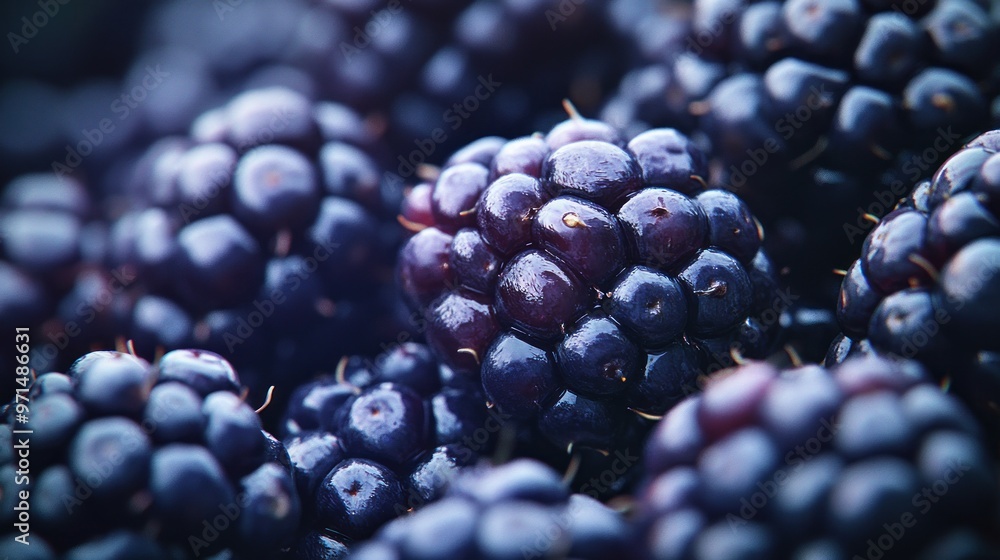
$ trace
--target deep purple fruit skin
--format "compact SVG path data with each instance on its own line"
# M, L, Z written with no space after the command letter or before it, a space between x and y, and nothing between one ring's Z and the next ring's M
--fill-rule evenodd
M659 352L648 355L644 369L628 387L626 397L628 405L631 410L653 415L663 415L675 404L699 389L698 380L705 370L705 360L701 352L694 346L683 341L673 343Z
M641 170L633 158L626 152L615 145L598 141L586 140L566 145L551 153L545 164L544 171L545 182L550 191L559 194L568 194L594 201L608 208L615 208L630 194L642 188Z
M588 399L567 389L553 405L543 411L539 419L539 428L554 444L566 446L574 444L600 449L609 449L613 444L615 436L620 428L622 416L608 401Z
M953 323L944 327L957 336L970 338L983 348L995 351L1000 350L996 335L998 320L996 311L1000 297L1000 241L994 238L975 240L958 252L942 271L940 281L942 301L939 307L955 319Z
M735 257L744 264L751 262L761 246L762 237L760 228L746 204L735 195L727 191L712 189L699 194L696 199L701 206L707 218L709 244L726 252Z
M238 156L230 146L220 143L207 143L192 148L183 155L177 163L176 189L181 202L192 206L191 210L202 208L199 213L207 215L223 211L227 206L233 173L237 165Z
M414 392L405 386L385 383L367 389L351 402L350 408L342 418L339 430L345 451L352 456L369 458L393 466L402 465L426 447L427 443L429 422L423 400Z
M1000 220L980 203L980 195L970 192L962 192L945 200L929 217L927 225L927 252L933 263L940 265L964 246L979 238L1000 236Z
M491 177L494 181L500 177L516 173L523 174L533 177L540 177L542 170L542 166L550 150L543 139L538 137L525 137L513 140L505 144L497 153L492 163L491 170Z
M927 219L925 215L910 209L901 209L892 212L883 218L877 227L865 240L862 250L862 268L872 287L882 294L888 294L912 285L927 283L930 279L927 270L918 264L917 258L925 258L921 253L925 242Z
M315 212L318 193L316 173L311 163L297 151L284 146L261 146L250 151L240 159L233 178L233 204L236 215L255 227L273 231L299 224L307 223Z
M501 322L531 335L546 339L557 338L575 317L581 313L586 302L587 294L580 282L549 256L537 250L530 250L519 254L506 265L500 276L497 287L497 311Z
M602 314L594 313L587 315L569 330L557 349L558 362L563 379L570 388L583 394L607 396L622 393L640 373L645 364L645 355L637 345L624 335L614 322Z
M434 302L429 309L429 319L426 336L429 344L448 366L463 372L477 370L480 362L490 342L496 335L499 329L492 310L488 305L455 292L451 292Z
M482 195L477 206L477 225L484 239L503 255L509 255L530 242L531 236L532 218L548 197L538 179L519 173L514 173L500 178L493 182Z
M615 218L603 208L591 202L571 196L560 196L549 201L539 209L534 222L532 232L535 243L576 271L586 280L595 285L601 285L624 266L625 246L623 234Z
M502 413L518 419L529 419L535 416L550 399L559 383L556 375L554 361L549 353L516 337L514 334L504 333L495 340L484 357L481 374L483 386L489 401L498 407Z
M362 459L350 459L343 462L332 470L318 488L315 507L319 521L326 527L337 527L342 532L351 536L360 537L368 536L379 526L396 516L395 505L403 503L404 495L401 482L392 471L374 462Z
M570 118L556 125L545 137L545 141L551 151L555 151L569 144L584 141L597 141L614 145L623 145L622 140L618 132L611 126L606 123L592 119Z
M666 187L692 196L703 188L705 179L708 175L708 165L703 153L694 147L691 141L674 129L654 129L638 135L628 143L628 148L634 155L641 169L645 185Z
M455 235L452 243L449 265L454 272L458 285L469 290L482 294L491 294L495 286L502 261L493 249L485 243L480 235L474 229L464 228Z
M629 199L619 210L618 214L638 260L642 264L663 270L669 270L692 256L703 244L707 235L707 220L700 206L679 192L662 188L646 188Z
M433 216L439 228L449 232L454 232L461 228L473 225L476 219L473 211L480 196L487 186L489 171L481 165L474 163L462 163L444 170L432 190L431 200Z
M450 257L452 237L436 228L425 228L408 240L401 252L399 260L399 273L403 291L419 306L427 305L439 295L444 287L454 285L454 270L450 264Z
M875 309L882 298L871 286L865 276L860 262L854 262L848 270L842 283L837 305L837 317L838 323L845 333L853 337L862 338L866 336L869 322Z
M182 229L177 236L182 257L181 261L190 282L181 288L184 298L197 307L233 306L250 301L264 276L264 259L257 241L238 223L229 215L218 215L193 222Z
M744 270L735 259L714 249L706 249L700 253L696 259L679 273L679 278L693 298L689 314L689 329L697 335L708 336L720 334L739 325L752 307L752 292L749 279Z
M674 278L648 267L636 266L628 269L618 276L611 292L611 296L606 308L612 317L642 345L649 350L663 347L682 334L687 325L688 313L688 304L686 296L679 282Z

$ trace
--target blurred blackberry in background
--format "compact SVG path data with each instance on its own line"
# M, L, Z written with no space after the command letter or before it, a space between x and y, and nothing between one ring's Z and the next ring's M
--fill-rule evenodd
M390 134L397 157L393 169L408 178L422 162L441 164L448 154L468 143L487 135L516 136L530 130L547 129L561 120L559 102L569 98L585 112L596 110L605 94L620 78L621 45L602 14L604 3L574 2L551 0L477 0L465 5L446 32L447 43L439 47L422 67L413 85L391 103L389 112Z
M11 332L16 328L30 328L35 340L31 362L43 371L67 348L76 355L87 350L96 339L88 333L91 329L104 330L105 337L113 337L116 326L110 290L97 296L96 284L111 282L112 278L103 268L104 225L98 220L98 210L87 189L80 182L48 173L21 175L6 185L0 197L0 326ZM0 350L0 361L6 369L15 367L8 347ZM13 386L0 388L0 397L5 402L13 396ZM131 278L126 271L113 281L128 283Z
M500 426L487 410L480 388L464 382L447 367L438 364L428 347L409 342L377 356L373 362L357 357L345 358L338 367L336 378L321 378L299 387L291 398L281 427L306 517L295 547L298 559L328 558L332 551L347 548L354 540L366 538L388 520L436 500L444 486L463 468L491 451L494 435Z
M990 55L998 49L998 21L988 13L991 3L972 0L943 0L936 2L887 2L794 0L717 2L695 1L689 20L690 32L680 49L674 39L623 79L619 92L607 103L602 117L617 126L667 126L705 133L714 157L711 183L739 192L766 226L771 237L765 241L779 268L788 268L793 289L825 305L832 303L837 284L828 271L855 255L860 236L852 231L860 214L885 214L893 203L961 145L962 139L983 129L1000 88L1000 68Z
M30 410L26 424L15 402L5 407L0 425L3 517L7 530L15 525L20 492L30 491L30 546L42 558L117 558L126 553L154 559L197 558L230 549L242 558L274 558L291 544L302 515L287 455L280 443L264 431L253 409L242 400L240 381L230 364L217 354L201 350L178 350L165 354L154 366L130 353L99 351L83 355L64 373L42 373L19 395L28 399ZM20 455L22 437L15 430L29 430L30 455ZM21 546L7 533L4 546Z
M141 157L116 195L106 199L104 210L112 216L90 266L70 268L61 278L62 284L52 294L45 320L46 334L33 347L33 362L38 369L65 368L67 358L96 346L111 346L118 337L132 339L141 355L196 345L220 353L239 367L256 400L269 385L280 385L279 397L287 398L289 388L319 371L331 371L342 355L355 351L373 353L380 344L395 340L400 329L391 289L392 265L399 229L393 218L402 182L381 171L382 150L377 130L346 107L330 103L315 103L284 87L250 91L198 117L189 136L163 138ZM57 228L19 227L14 220L5 223L16 230L4 249L17 266L17 258L50 260L61 254L43 243L63 230ZM77 221L65 220L75 235L64 234L67 256L80 254Z
M657 416L698 387L699 377L743 357L766 357L780 341L779 315L792 304L780 289L765 254L759 250L762 232L743 202L730 192L704 189L705 157L682 135L671 129L651 130L626 144L609 125L577 116L554 127L547 136L537 135L510 140L486 138L455 153L434 182L411 189L400 220L416 233L400 251L399 273L404 293L425 318L428 343L443 362L472 380L481 376L487 399L514 423L535 426L556 449L591 448L607 451L630 440L624 435L641 428L643 417Z
M470 469L456 478L443 499L412 515L391 522L380 530L374 538L355 549L348 558L363 560L401 560L405 558L495 560L532 557L594 559L621 557L628 543L628 525L618 513L586 494L571 494L556 472L539 462L521 459L499 466ZM307 560L324 557L304 555Z
M709 382L703 393L689 398L667 414L649 440L645 453L646 478L636 511L637 557L650 559L785 558L991 558L997 556L997 476L972 415L961 403L928 381L918 364L869 358L849 361L830 371L817 366L781 371L762 363L749 364Z
M922 183L866 236L860 258L848 268L841 287L837 316L844 334L831 346L828 363L838 362L869 345L877 351L922 362L939 378L948 380L950 388L996 424L1000 393L1000 345L995 334L1000 325L996 311L1000 306L1000 153L1000 131L992 131L974 139L938 169L930 181Z

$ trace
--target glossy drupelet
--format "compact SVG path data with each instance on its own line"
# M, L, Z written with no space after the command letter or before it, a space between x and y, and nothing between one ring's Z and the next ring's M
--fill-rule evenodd
M492 450L493 435L499 428L499 420L487 408L479 386L465 384L447 367L439 364L427 346L407 342L376 357L373 361L355 357L343 359L336 378L322 378L303 385L293 394L281 426L300 498L304 504L305 522L295 545L295 555L302 560L336 558L355 541L366 538L391 519L437 500L443 487L463 468Z
M42 558L197 558L227 551L239 558L277 558L292 545L302 514L287 453L279 442L263 430L253 408L242 401L240 380L230 364L214 352L183 349L167 353L154 365L129 353L98 351L81 356L65 373L40 374L17 401L28 405L27 424L22 422L16 403L5 407L0 432L4 446L0 470L12 475L3 479L4 519L10 528L17 512L6 504L22 491L30 493L30 549ZM11 455L26 437L30 451L23 477L13 475L23 455ZM6 534L3 541L12 543L14 534ZM12 431L31 430L27 436Z
M1000 371L996 366L1000 352L996 334L1000 322L996 312L1000 304L1000 133L994 131L978 137L944 163L930 181L921 184L866 236L860 259L850 266L842 283L837 314L844 335L831 348L828 363L835 363L869 345L877 351L922 362L939 378L948 378L954 391L970 402L976 410L994 416L995 405L1000 402Z
M991 558L996 556L998 488L995 468L971 412L929 380L917 363L867 358L847 361L833 369L810 366L782 371L763 363L748 364L710 382L702 394L692 397L670 411L651 436L645 451L645 484L638 494L636 555L640 558L653 559L883 558L888 559Z
M629 527L619 514L586 494L571 494L556 472L539 462L526 459L519 459L499 466L483 466L465 471L455 479L445 496L439 501L409 516L389 523L372 538L352 551L348 558L360 560L446 559L451 560L503 560L534 557L588 559L620 557L628 543Z
M882 218L895 202L974 134L991 125L990 106L999 107L996 53L1000 34L992 3L980 0L942 0L934 2L894 2L792 0L732 1L698 0L690 7L671 10L673 26L661 25L662 46L638 58L643 64L625 76L617 94L609 100L601 116L613 124L635 130L667 126L704 137L712 145L713 171L709 183L739 192L768 229L767 247L779 268L787 267L794 291L826 306L834 301L837 285L829 273L856 255L866 212ZM640 45L653 34L649 31L634 39ZM611 3L629 5L628 0Z
M480 375L488 401L513 422L537 426L553 444L610 450L618 437L643 416L658 416L697 387L699 377L731 362L731 356L765 357L778 339L778 316L789 305L760 246L762 233L746 206L733 193L703 189L706 160L687 138L671 129L652 130L626 143L605 123L575 117L556 126L547 136L535 135L505 142L488 137L454 154L435 182L411 189L400 218L415 234L402 249L398 266L403 291L427 321L427 340L442 361L473 380Z

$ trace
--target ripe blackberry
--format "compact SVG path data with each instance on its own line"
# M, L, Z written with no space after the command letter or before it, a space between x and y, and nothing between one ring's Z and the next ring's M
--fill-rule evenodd
M382 354L371 361L356 357L343 359L334 378L320 378L296 389L283 420L284 443L287 448L306 519L295 546L298 559L328 558L331 550L345 550L354 540L366 538L392 518L436 500L443 486L462 468L490 450L494 434L501 428L496 418L488 412L479 387L462 384L449 368L438 363L427 346L408 342Z
M547 136L535 135L503 143L482 141L454 154L432 186L413 189L401 220L417 231L402 249L399 268L404 294L425 314L428 342L443 362L471 379L480 373L486 396L504 415L537 426L553 443L564 448L571 444L606 450L637 415L658 416L696 387L697 378L734 354L762 357L770 352L777 338L777 318L783 304L766 256L758 250L763 234L744 204L732 193L702 188L706 159L684 136L669 128L650 131L626 143L606 124L577 117L556 126Z
M993 329L1000 325L993 311L1000 302L1000 195L1000 143L995 131L974 139L939 168L931 180L920 185L867 234L860 258L848 268L841 288L837 317L844 334L855 341L868 340L875 350L923 362L937 377L950 379L954 390L985 412L1000 402L1000 387L989 367L1000 355ZM855 344L841 339L831 350L831 361L839 360Z
M930 382L916 363L870 358L848 361L829 371L816 365L782 371L761 362L747 365L709 382L703 393L690 398L670 411L652 435L645 452L646 477L636 513L638 557L654 559L763 558L983 558L996 556L998 486L995 471L972 415L961 403Z
M240 380L232 366L219 355L203 350L177 350L164 354L154 366L132 354L99 350L81 356L65 373L42 373L4 412L0 433L5 444L0 470L12 475L3 479L4 501L28 498L31 549L52 550L45 558L120 558L124 549L147 558L195 558L228 550L242 558L274 558L291 545L301 514L288 457L281 444L263 430L255 411L242 400ZM4 507L3 514L7 528L18 521L16 509ZM16 403L26 404L29 412L23 413ZM15 534L6 534L4 540L12 542ZM17 468L24 476L13 476Z
M767 246L779 267L788 267L794 291L825 303L833 300L837 284L828 275L837 257L850 258L857 237L844 229L857 215L887 213L886 203L901 196L960 146L964 137L981 131L1000 95L996 61L989 57L998 45L998 21L989 15L990 3L973 0L943 0L936 2L890 2L794 0L729 1L697 0L690 14L674 9L675 28L689 28L681 46L672 40L624 78L618 94L609 101L602 116L616 126L674 127L688 133L703 133L713 148L712 184L738 191L764 223L770 235Z
M628 526L619 514L586 494L571 494L556 472L536 461L520 459L495 467L484 466L464 472L453 481L445 497L415 514L390 522L371 539L354 550L348 558L396 560L405 558L493 560L536 557L555 558L606 558L621 555L628 542Z
M382 145L375 127L348 108L331 103L315 103L287 88L267 88L239 94L221 107L205 112L195 121L188 136L164 138L151 147L135 165L121 198L129 205L112 218L105 263L109 271L126 271L131 280L127 288L111 292L124 309L124 325L111 335L133 339L141 355L186 346L203 347L227 356L242 372L256 399L275 379L276 371L303 380L317 372L332 370L339 358L349 351L368 352L395 333L393 300L385 295L391 284L391 262L400 229L392 218L402 186L391 174L381 172ZM288 377L282 385L295 385Z

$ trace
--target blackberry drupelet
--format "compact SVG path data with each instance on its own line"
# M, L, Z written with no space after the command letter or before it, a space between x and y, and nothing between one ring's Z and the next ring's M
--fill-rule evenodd
M995 418L993 410L1000 401L1000 370L996 369L1000 348L995 333L1000 324L996 311L1000 304L1000 147L996 130L974 139L941 166L931 180L921 184L867 234L860 258L848 268L841 287L837 316L845 337L836 340L827 359L831 364L868 345L876 351L920 361L939 378L950 380L952 390L970 402L974 409Z
M705 158L684 136L669 128L649 131L626 143L606 124L577 117L557 125L547 136L536 135L505 142L484 139L454 154L433 184L412 189L400 220L417 232L401 250L399 270L403 291L427 321L427 341L443 362L473 380L480 374L488 402L516 422L537 426L555 446L574 445L606 450L640 417L659 415L696 388L699 376L729 364L732 356L765 357L778 341L778 316L785 305L765 254L759 250L762 232L743 202L729 192L704 189Z
M618 513L585 494L571 494L556 472L541 463L527 459L518 459L509 463L493 467L483 466L465 471L454 480L445 496L439 501L412 515L390 522L370 540L357 548L347 557L355 559L401 560L406 559L503 560L534 557L591 559L620 557L628 543L628 525Z
M931 382L917 363L866 358L851 360L829 370L816 366L781 371L764 363L748 364L709 382L703 393L692 397L670 411L651 436L645 452L646 477L636 510L637 556L650 559L810 558L843 559L860 557L893 559L984 558L996 556L998 487L995 468L970 411Z
M739 192L765 224L770 235L767 246L779 268L788 268L794 290L826 306L835 299L836 283L828 271L855 253L858 238L843 228L865 212L881 215L901 196L990 121L990 107L999 101L998 65L991 55L1000 46L997 20L989 14L990 3L977 0L942 0L935 2L893 2L794 0L697 1L685 23L683 9L670 12L690 29L681 46L673 39L645 59L647 65L629 72L602 115L615 126L639 128L670 126L688 133L703 133L713 148L711 183Z
M292 397L282 427L299 495L304 505L305 522L295 544L296 557L305 560L339 557L331 551L343 551L356 540L366 538L390 519L437 500L443 487L457 472L491 450L493 435L500 428L499 421L487 409L480 387L465 383L447 367L438 363L427 346L407 342L369 361L358 357L345 358L338 367L336 378L321 378L299 387Z
M20 397L27 397L31 412L25 425L13 405L5 408L0 432L6 445L0 469L12 475L4 478L3 500L13 500L19 491L30 491L30 548L39 550L42 558L157 558L195 558L227 551L241 558L276 558L291 545L300 521L300 504L285 448L264 430L253 409L242 400L240 380L231 365L220 356L209 351L184 349L166 353L154 366L132 354L99 350L82 356L65 373L42 373ZM20 437L28 437L30 467L23 478L13 476L21 456L14 454ZM14 521L15 509L5 507L2 514L9 528ZM29 436L18 435L11 430L33 430ZM13 534L3 540L13 542Z

